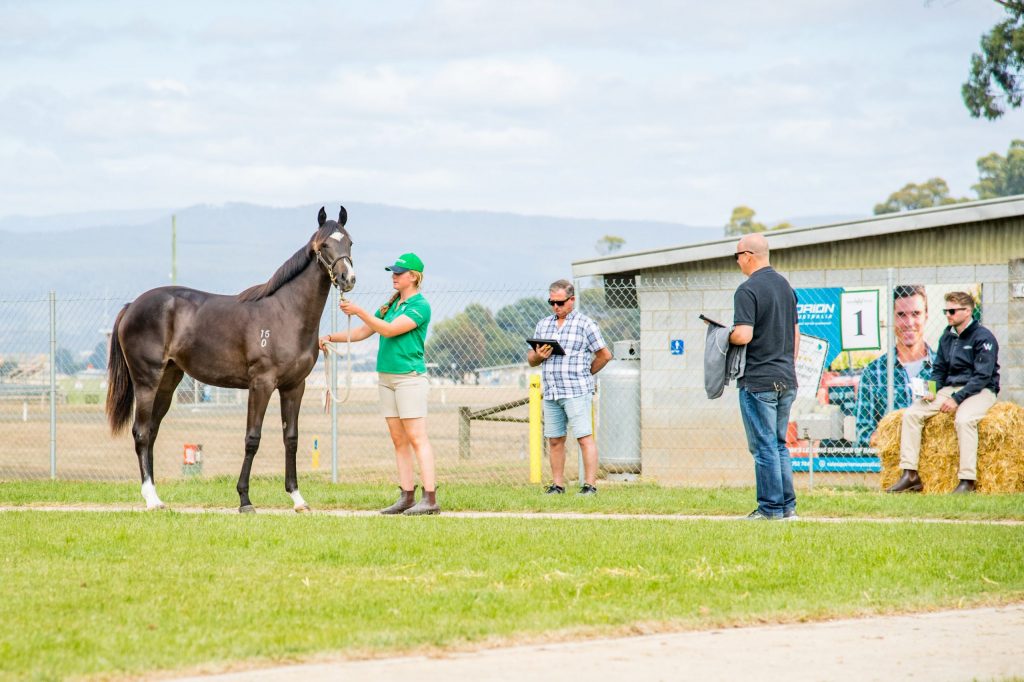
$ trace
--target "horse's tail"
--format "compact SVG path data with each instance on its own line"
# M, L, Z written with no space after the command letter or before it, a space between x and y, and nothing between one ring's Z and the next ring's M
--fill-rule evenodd
M131 417L134 398L134 389L125 358L118 337L118 329L128 306L126 305L120 312L114 322L108 360L108 389L106 401L106 412L112 433L116 435L124 430Z

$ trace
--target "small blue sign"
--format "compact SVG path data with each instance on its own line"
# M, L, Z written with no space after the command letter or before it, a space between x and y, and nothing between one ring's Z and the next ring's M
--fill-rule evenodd
M671 339L670 342L670 351L672 355L682 355L684 352L684 339Z

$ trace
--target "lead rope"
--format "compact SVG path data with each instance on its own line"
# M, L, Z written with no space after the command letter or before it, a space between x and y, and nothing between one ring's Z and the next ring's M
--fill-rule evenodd
M325 413L329 413L332 399L339 404L345 403L349 398L351 393L352 375L351 333L352 321L351 316L347 316L348 320L346 353L347 359L346 386L344 397L339 400L333 391L334 387L331 381L331 375L329 366L329 362L337 362L337 358L331 359L330 354L339 355L333 343L329 343L325 344L325 360L324 364L325 374Z

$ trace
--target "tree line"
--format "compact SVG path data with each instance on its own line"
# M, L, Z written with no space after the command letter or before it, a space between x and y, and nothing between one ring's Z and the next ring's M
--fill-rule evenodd
M977 194L975 198L951 196L947 182L942 177L934 177L920 183L908 183L898 190L890 194L888 198L874 206L874 214L879 215L952 204L963 202L1024 194L1024 139L1015 139L1010 144L1006 156L993 152L976 160L980 180L970 188ZM732 236L787 228L792 225L785 222L769 226L754 220L755 211L747 206L734 207L730 220L725 226L725 236Z
M552 314L544 298L528 297L502 307L495 313L480 303L471 303L460 313L433 326L425 350L425 361L436 368L433 372L457 381L481 368L525 363L528 348L525 339L532 337L538 321ZM607 345L619 340L636 338L639 331L639 311L633 306L617 304L614 294L602 288L590 288L577 291L577 307L597 323Z

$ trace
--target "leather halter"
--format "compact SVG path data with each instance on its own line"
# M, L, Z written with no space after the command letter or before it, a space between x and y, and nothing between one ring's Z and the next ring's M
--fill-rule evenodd
M350 271L352 268L352 263L350 255L340 255L329 263L322 255L320 250L316 248L315 253L317 260L324 266L333 286L334 285L340 292L341 288L334 273L334 265L341 260L346 260Z

